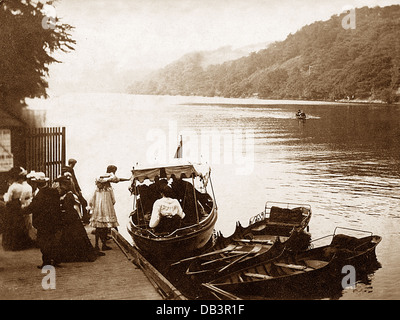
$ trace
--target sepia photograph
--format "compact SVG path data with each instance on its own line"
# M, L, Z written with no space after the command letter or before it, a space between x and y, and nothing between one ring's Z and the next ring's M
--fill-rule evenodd
M132 300L147 305L144 315L184 317L218 315L247 316L270 301L370 300L400 300L400 291L400 45L400 0L202 0L0 0L0 300Z

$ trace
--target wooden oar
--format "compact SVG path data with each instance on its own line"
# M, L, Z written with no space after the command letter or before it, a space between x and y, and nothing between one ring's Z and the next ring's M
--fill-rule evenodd
M218 262L228 259L235 258L244 254L246 253L244 252L239 252L241 253L237 253L233 255L223 257L209 261L208 261L201 263L202 266L210 264L217 262Z
M238 258L232 262L220 269L218 272L221 272L225 270L235 264L252 254L254 254L260 251L262 247L262 245L258 244L256 244L254 248L252 250Z
M253 246L250 251L234 250L227 252L226 253L230 255L226 256L201 263L201 265L205 265L229 259L235 258L242 255L247 254L252 250L255 248ZM245 247L239 246L236 248L243 248Z
M220 296L218 295L220 295L226 299L233 300L243 300L233 294L215 286L209 283L202 283L202 285L211 291L211 292L217 299L222 300Z
M272 244L271 245L275 242L273 240L261 239L233 239L233 241L237 242L252 243L268 244Z
M204 257L210 256L216 254L234 250L237 246L238 245L231 244L226 247L222 249L218 250L217 250L203 254L182 259L172 264L171 265L171 266L179 264L183 262L185 262L193 260Z

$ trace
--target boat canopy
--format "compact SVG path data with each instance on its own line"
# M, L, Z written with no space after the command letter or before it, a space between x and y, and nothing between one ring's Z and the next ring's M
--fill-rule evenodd
M210 176L211 170L208 164L197 164L185 163L187 164L182 164L162 166L147 168L136 168L132 170L133 178L134 180L138 180L142 184L147 178L151 181L155 181L156 177L161 178L166 178L168 179L174 176L177 178L190 178L193 176L203 178L205 186Z

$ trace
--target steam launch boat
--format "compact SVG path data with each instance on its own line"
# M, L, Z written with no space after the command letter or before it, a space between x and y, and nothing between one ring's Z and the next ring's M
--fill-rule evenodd
M217 220L217 209L211 179L211 171L209 165L198 165L186 162L179 162L178 164L148 168L139 168L132 170L132 180L131 191L134 196L133 210L130 216L130 223L128 230L136 246L146 258L152 261L176 261L200 251L209 243L214 233L214 227ZM165 200L169 203L175 204L178 214L161 213L164 207L158 203ZM157 226L154 225L156 211L160 212ZM209 183L213 193L206 192Z

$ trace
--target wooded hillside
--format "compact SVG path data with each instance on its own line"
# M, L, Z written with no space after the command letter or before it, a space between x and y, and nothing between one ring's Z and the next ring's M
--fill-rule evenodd
M218 65L213 65L203 68L202 55L188 55L156 72L143 81L133 83L129 93L142 94L192 95L207 96L240 97L257 96L261 98L286 99L332 100L343 99L375 99L391 102L399 99L397 93L400 85L400 5L370 8L364 7L355 10L355 29L342 27L342 21L348 13L333 16L327 21L319 21L304 27L294 34L290 34L284 41L274 43L266 49L252 53L245 57Z

